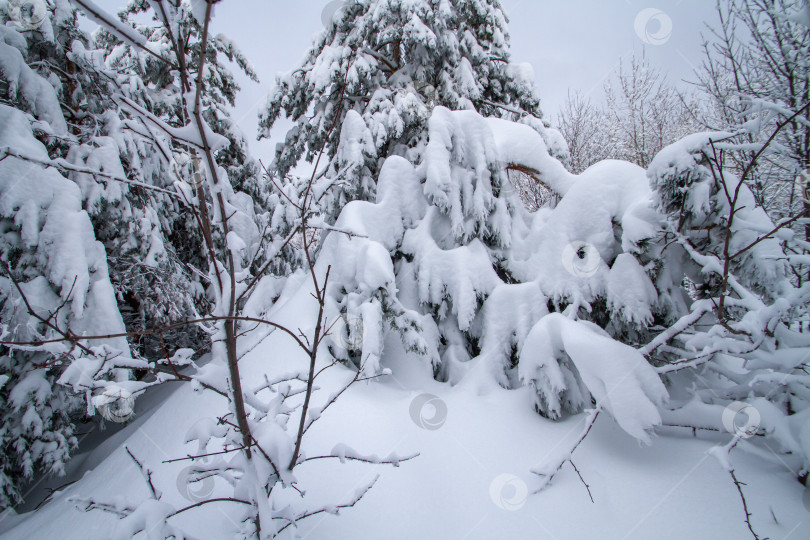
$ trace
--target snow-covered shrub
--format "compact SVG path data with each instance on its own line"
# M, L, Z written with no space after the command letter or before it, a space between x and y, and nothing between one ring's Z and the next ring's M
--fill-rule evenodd
M617 341L596 325L587 321L571 320L558 313L548 315L535 325L523 344L519 368L522 378L536 390L536 407L547 417L558 418L562 411L577 412L590 404L592 398L609 412L626 432L645 442L650 442L648 431L662 422L658 407L664 404L668 396L660 377L639 352L630 346Z
M428 339L421 315L402 302L398 294L394 263L390 253L400 248L404 231L423 217L426 206L417 174L412 165L401 157L391 157L383 166L377 186L377 203L357 201L347 204L334 228L344 232L327 235L319 259L332 265L329 293L329 314L333 319L342 317L357 323L345 325L345 332L362 332L360 336L341 335L342 327L331 336L331 354L343 360L352 360L368 374L373 375L381 372L384 332L391 327L398 331L407 349L428 357L434 365L438 364L438 356L433 342ZM353 344L358 337L357 347L346 347L342 341Z
M774 225L756 200L745 181L731 171L719 152L736 153L741 160L749 145L735 145L728 133L695 134L662 150L647 171L654 191L654 204L664 218L656 285L661 290L680 291L682 302L667 302L669 317L679 319L643 350L654 362L660 363L659 373L671 373L671 384L678 389L678 400L669 414L677 423L724 429L713 407L745 402L756 408L763 420L753 431L772 440L801 475L810 470L810 447L798 441L806 441L810 398L810 376L805 372L810 361L810 340L800 327L807 314L810 297L807 286L795 287L788 272L789 248L796 241L788 219ZM677 275L667 270L669 265L681 269ZM747 440L744 444L757 446L757 440Z

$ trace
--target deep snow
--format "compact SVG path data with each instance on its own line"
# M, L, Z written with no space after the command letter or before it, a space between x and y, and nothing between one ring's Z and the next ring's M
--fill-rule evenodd
M299 536L312 539L384 538L465 539L517 538L582 539L601 538L620 539L747 538L740 498L726 471L707 451L730 440L731 435L693 437L690 429L659 428L650 446L642 446L604 414L573 457L593 496L594 502L569 463L542 493L531 493L541 482L529 470L543 464L578 435L584 422L584 413L555 423L532 412L530 387L509 391L494 386L484 391L471 385L452 386L434 381L429 366L405 354L398 339L388 336L383 364L395 373L378 381L353 385L307 434L304 447L307 456L329 451L340 442L364 454L421 453L398 467L321 459L301 466L295 473L309 507L341 502L379 473L380 479L361 502L335 516L324 514L302 521ZM189 462L161 463L196 450L182 441L196 421L223 413L221 398L178 385L149 415L135 420L88 455L75 458L87 472L36 512L17 516L5 513L0 523L3 540L50 538L93 540L111 538L117 521L110 513L78 511L68 500L71 496L89 496L108 502L119 496L138 502L148 496L142 476L124 451L124 445L152 471L165 500L179 507L191 503L180 494L187 489L182 472ZM772 539L804 539L810 529L810 509L802 506L802 488L784 467L735 450L731 455L752 510L755 530ZM287 337L278 332L269 335L241 361L247 382L302 368L305 360ZM239 509L228 503L215 503L173 518L174 523L199 539L229 538ZM294 276L271 314L275 320L302 320L309 314L301 309L307 288L296 289L298 281ZM338 365L318 380L317 404L351 377L350 371ZM161 400L166 389L156 389L141 400ZM287 489L284 498L301 505L297 492ZM216 484L213 494L229 494L225 485ZM281 538L294 538L290 529ZM208 484L190 489L208 490Z

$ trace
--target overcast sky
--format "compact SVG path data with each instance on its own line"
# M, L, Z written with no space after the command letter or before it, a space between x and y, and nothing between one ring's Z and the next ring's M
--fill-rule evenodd
M716 18L714 0L501 0L509 19L513 62L529 62L534 70L537 88L546 118L553 123L569 89L578 90L599 98L604 81L618 69L620 59L628 60L634 51L640 53L643 48L650 62L661 68L673 83L694 79L692 73L701 61L701 32L705 33L705 22L715 23ZM259 84L240 77L241 92L236 105L235 116L251 142L252 151L266 162L272 158L272 148L289 124L279 127L272 142L255 143L257 114L274 84L276 74L290 71L298 65L314 38L323 28L322 13L329 0L225 0L217 6L212 24L214 31L226 33L240 47L251 61L260 78ZM110 11L115 11L124 4L124 0L96 0Z

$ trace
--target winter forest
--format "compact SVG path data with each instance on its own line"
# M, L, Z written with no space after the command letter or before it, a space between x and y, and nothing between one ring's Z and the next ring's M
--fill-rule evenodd
M592 539L802 539L810 537L810 10L808 0L717 0L699 25L701 52L685 77L675 77L653 53L677 31L667 9L634 4L624 32L635 48L590 90L563 79L543 82L568 96L549 112L533 68L513 51L512 39L540 39L510 31L510 1L490 0L311 0L318 30L301 50L265 46L260 35L218 32L216 20L252 17L239 0L0 0L0 537L4 539ZM262 85L262 103L248 121L234 112L243 80ZM257 67L283 55L295 67L265 81ZM576 24L550 12L535 30ZM279 21L294 31L300 20Z

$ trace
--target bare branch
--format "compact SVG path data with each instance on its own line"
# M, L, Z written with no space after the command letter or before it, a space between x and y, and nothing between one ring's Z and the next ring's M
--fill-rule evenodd
M296 526L297 522L309 517L323 513L329 513L336 514L338 510L352 507L363 498L368 491L374 486L379 477L378 475L369 484L358 490L352 498L348 502L341 504L323 508L316 510L303 513L291 519L280 516L274 518L288 521L288 523L278 530L276 534L279 534L285 530L290 526Z
M579 477L583 485L585 486L588 493L590 499L593 504L594 500L588 484L586 483L579 470L576 466L572 459L567 460L572 466Z
M415 453L404 457L396 456L390 456L386 458L378 458L375 456L350 456L346 455L342 456L338 455L326 455L309 457L299 461L298 465L309 461L325 459L337 459L342 462L347 461L356 461L371 464L383 464L398 467L400 462L412 460L420 456L420 453Z
M160 500L161 496L161 492L157 491L151 479L152 471L146 468L132 453L126 445L125 450L130 457L135 463L142 475L150 490L153 499Z
M548 486L553 479L571 457L578 447L586 438L593 426L601 410L601 406L597 404L587 415L585 425L581 433L564 457L557 462L552 462L551 464L541 465L542 469L533 469L532 472L542 477L541 484L535 492L536 493Z

